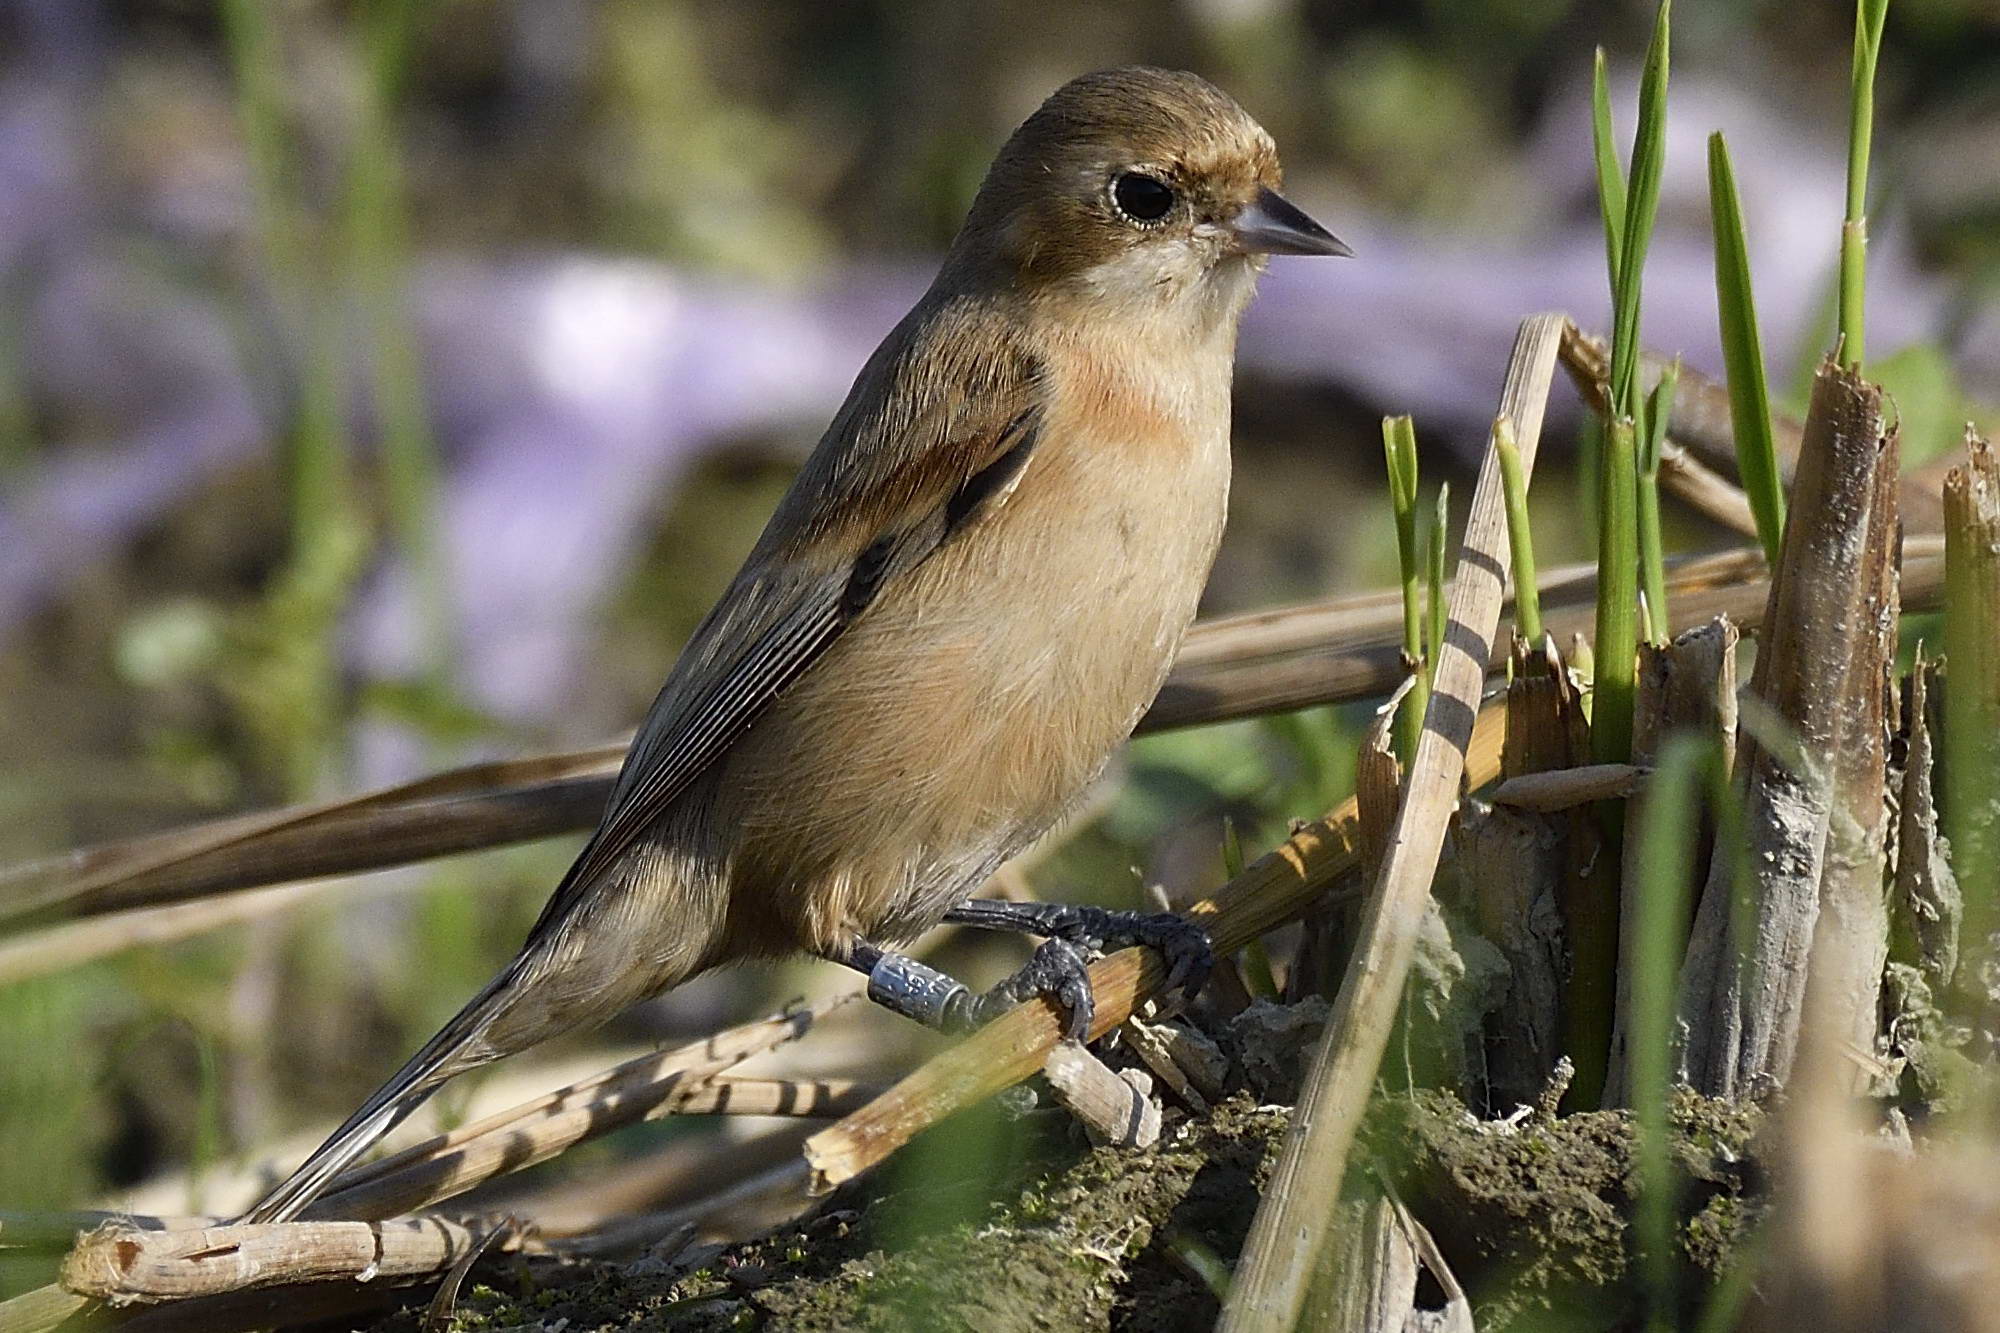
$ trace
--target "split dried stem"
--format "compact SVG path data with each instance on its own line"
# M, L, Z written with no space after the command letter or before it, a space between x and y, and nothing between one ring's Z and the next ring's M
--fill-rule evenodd
M1391 845L1365 909L1362 930L1325 1032L1317 1048L1265 1199L1252 1225L1218 1329L1231 1333L1290 1330L1297 1319L1323 1251L1331 1217L1327 1202L1339 1196L1351 1145L1394 1023L1449 819L1456 810L1476 711L1497 632L1505 587L1507 551L1503 488L1490 444L1472 503L1450 603L1449 623L1435 667L1432 699ZM1515 424L1524 475L1530 476L1563 325L1561 316L1540 315L1525 321L1516 339L1499 414Z

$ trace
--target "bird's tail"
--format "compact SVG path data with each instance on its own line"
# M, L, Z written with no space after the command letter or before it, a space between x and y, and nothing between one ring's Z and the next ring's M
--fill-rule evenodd
M237 1220L241 1223L292 1221L324 1192L334 1177L370 1148L454 1075L496 1058L504 1052L475 1053L473 1048L499 1007L499 1000L511 980L511 969L497 977L452 1018L410 1060L322 1143L295 1171Z

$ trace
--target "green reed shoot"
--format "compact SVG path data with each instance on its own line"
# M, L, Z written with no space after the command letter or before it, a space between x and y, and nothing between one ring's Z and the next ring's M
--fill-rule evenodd
M1638 441L1636 514L1641 583L1645 600L1647 641L1656 645L1663 644L1671 637L1668 615L1659 489L1661 459L1680 368L1678 360L1666 367L1647 401L1644 435Z
M1540 611L1537 574L1527 502L1527 487L1511 422L1504 416L1496 418L1493 427L1494 448L1500 464L1507 515L1511 565L1514 585L1516 631L1521 640L1532 645L1539 645L1544 634Z
M1639 420L1643 409L1638 385L1640 309L1644 267L1657 210L1665 150L1665 127L1669 61L1671 0L1661 0L1641 79L1638 115L1618 251L1611 259L1615 270L1612 357L1610 396L1613 415ZM1615 201L1601 198L1608 209Z
M1737 189L1725 141L1719 131L1709 138L1708 154L1711 218L1721 343L1728 386L1738 474L1753 513L1760 542L1772 567L1777 564L1785 520L1785 499L1777 460L1767 377L1749 269L1746 235Z
M1864 358L1865 259L1867 242L1866 199L1873 126L1874 83L1889 0L1857 0L1851 88L1846 206L1840 244L1839 321L1843 364L1859 374Z
M1384 417L1382 426L1396 536L1403 609L1403 660L1413 682L1399 709L1395 724L1395 750L1405 768L1413 760L1428 701L1428 676L1424 650L1417 520L1418 468L1416 442L1411 416Z
M1599 148L1600 206L1606 218L1607 260L1612 277L1614 310L1609 397L1610 419L1601 446L1599 464L1599 583L1595 647L1597 669L1592 716L1593 756L1598 762L1624 762L1629 758L1636 667L1639 542L1637 453L1647 406L1639 390L1639 326L1644 263L1656 214L1663 161L1670 44L1670 0L1662 0L1645 60L1629 178L1617 181L1615 154ZM1596 138L1607 146L1611 132L1607 98L1599 96L1594 112ZM1605 808L1607 848L1616 864L1616 810Z
M1684 948L1697 840L1689 834L1697 825L1703 789L1715 786L1720 767L1713 745L1694 735L1676 735L1666 742L1648 789L1637 849L1640 888L1635 915L1624 923L1630 943L1631 1022L1628 1047L1630 1100L1637 1128L1635 1164L1640 1184L1635 1216L1649 1331L1674 1329L1675 1183L1671 1156L1669 1102L1671 1091L1677 976Z
M1593 146L1602 221L1605 234L1610 289L1615 293L1619 286L1619 262L1623 249L1624 222L1627 206L1625 176L1617 155L1607 81L1605 52L1601 46L1595 52L1593 72Z

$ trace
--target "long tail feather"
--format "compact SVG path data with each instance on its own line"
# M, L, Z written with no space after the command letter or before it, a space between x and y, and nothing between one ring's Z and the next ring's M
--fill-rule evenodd
M242 1223L292 1221L324 1193L335 1177L417 1108L451 1077L499 1056L500 1051L470 1059L470 1049L494 1015L511 978L511 968L489 984L435 1034L396 1074L374 1093L288 1177L237 1220Z

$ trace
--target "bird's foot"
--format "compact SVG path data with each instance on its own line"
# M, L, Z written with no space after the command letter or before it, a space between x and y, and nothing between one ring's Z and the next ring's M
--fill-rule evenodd
M1024 967L977 998L967 1016L967 1028L980 1026L1026 1000L1045 995L1066 1015L1065 1037L1080 1042L1088 1041L1095 1014L1094 994L1088 971L1089 962L1083 951L1063 938L1046 938Z
M1190 1001L1203 987L1213 966L1213 951L1205 929L1176 913L1149 913L1062 904L1009 902L983 899L968 901L948 911L944 920L958 924L1035 934L1073 944L1083 951L1098 953L1129 945L1147 946L1159 953L1168 971L1163 993L1179 992Z
M1079 1041L1087 1039L1095 1011L1086 955L1078 946L1059 938L1046 939L1023 968L985 993L976 996L962 983L923 962L857 940L840 961L867 973L869 999L883 1007L935 1030L954 1033L973 1030L1027 999L1045 994L1066 1014L1065 1035Z
M1041 935L1044 940L1026 966L982 995L975 995L960 982L929 965L857 940L840 961L868 975L868 995L874 1002L937 1031L970 1031L1029 998L1046 995L1066 1016L1065 1035L1079 1041L1087 1039L1095 1017L1094 995L1088 972L1089 959L1117 946L1142 945L1159 952L1169 972L1163 991L1192 999L1205 983L1214 962L1208 935L1200 926L1174 913L1151 914L1087 906L972 900L951 909L944 919L958 924Z

